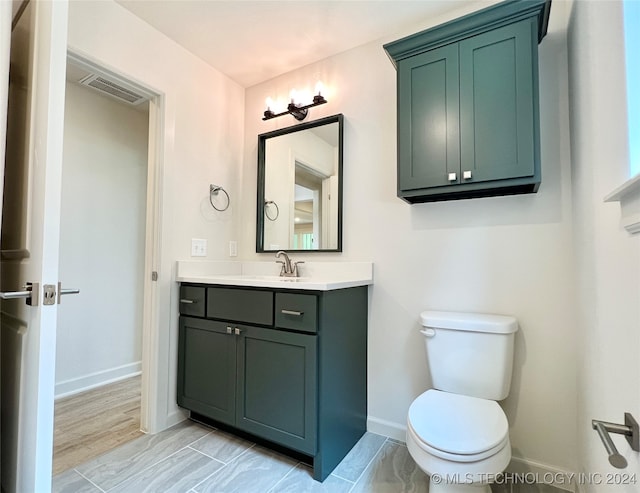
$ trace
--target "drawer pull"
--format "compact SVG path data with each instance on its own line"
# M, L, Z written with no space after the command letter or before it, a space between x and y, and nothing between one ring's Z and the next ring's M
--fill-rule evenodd
M194 304L198 303L198 300L184 299L180 299L180 303L187 304Z
M231 334L233 333L233 329L229 326L226 327L226 332L227 334Z
M242 331L240 330L242 329L236 328L234 330L235 335L240 335Z
M282 308L281 313L287 315L302 316L304 313L305 312L289 310L285 309L283 309Z

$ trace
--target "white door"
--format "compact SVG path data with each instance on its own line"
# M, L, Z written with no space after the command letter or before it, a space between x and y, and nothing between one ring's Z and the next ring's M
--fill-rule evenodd
M32 305L27 305L24 299L3 299L1 303L2 365L2 452L2 489L8 493L48 492L51 487L55 353L57 308L55 296L45 294L45 287L58 290L58 259L67 30L68 3L63 0L52 2L30 1L14 21L11 31L11 42L9 96L1 243L1 292L19 292L29 283L33 283ZM0 98L6 101L6 90L0 86ZM6 74L6 60L0 58L3 64L0 73ZM6 20L3 13L1 32L5 33Z

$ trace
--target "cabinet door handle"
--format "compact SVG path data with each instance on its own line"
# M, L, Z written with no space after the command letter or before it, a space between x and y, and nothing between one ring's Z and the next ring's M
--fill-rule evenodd
M232 334L233 332L233 331L232 327L228 326L227 325L226 330L227 334Z
M283 309L282 308L281 313L287 315L301 316L305 313L304 312L291 310Z
M448 174L448 181L456 181L457 179L457 174L455 172L451 172L449 173Z
M180 299L180 303L187 304L194 304L198 303L198 300L184 299Z
M463 172L463 179L467 180L472 178L472 171L468 170L467 170Z
M236 327L234 330L235 335L240 335L242 331L240 331L242 330Z

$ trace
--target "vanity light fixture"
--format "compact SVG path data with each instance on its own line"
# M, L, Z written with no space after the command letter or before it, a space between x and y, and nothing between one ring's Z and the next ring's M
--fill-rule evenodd
M327 101L321 93L322 91L322 84L318 83L316 86L316 94L313 98L312 103L303 106L295 101L297 92L294 90L291 91L290 103L288 105L286 110L278 113L274 113L271 108L272 104L273 104L271 98L267 98L267 108L264 112L262 120L264 121L288 114L290 114L299 121L301 121L305 119L308 113L308 109L312 107L327 103Z

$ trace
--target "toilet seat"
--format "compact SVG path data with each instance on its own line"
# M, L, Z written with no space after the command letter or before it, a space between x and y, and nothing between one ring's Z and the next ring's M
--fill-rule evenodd
M419 447L429 453L441 458L458 462L471 462L481 460L498 453L509 441L507 419L497 402L473 397L433 390L429 390L422 394L411 404L408 415L408 429Z

